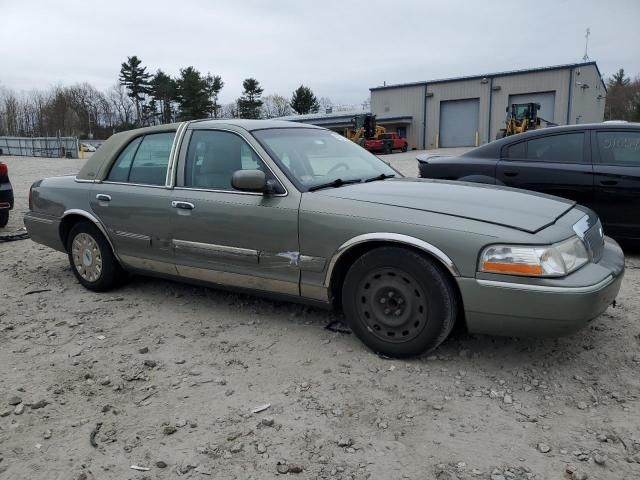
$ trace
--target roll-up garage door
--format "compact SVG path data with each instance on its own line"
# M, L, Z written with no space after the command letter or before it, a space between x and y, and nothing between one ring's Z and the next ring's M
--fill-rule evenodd
M536 93L512 95L509 96L509 105L535 102L540 104L540 109L538 112L538 116L549 122L554 122L555 98L555 92L546 92L542 93Z
M478 132L479 118L479 98L461 100L445 101L440 102L440 147L455 147L476 146L476 132Z

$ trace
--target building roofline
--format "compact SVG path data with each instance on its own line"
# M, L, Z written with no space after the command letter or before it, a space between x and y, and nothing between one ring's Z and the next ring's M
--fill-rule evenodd
M415 86L424 86L432 84L446 83L453 82L486 78L488 79L498 77L517 75L574 68L589 66L595 66L597 73L606 89L602 75L595 61L584 62L526 69L507 71L476 75L438 79L381 86L374 87L370 88L370 91L386 90L390 89L414 87Z

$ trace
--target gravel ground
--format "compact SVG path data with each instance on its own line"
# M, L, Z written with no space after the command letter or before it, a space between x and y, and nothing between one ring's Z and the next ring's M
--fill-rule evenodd
M640 327L638 321L640 256L627 257L627 272L617 304L581 332L565 338L540 340L478 337L459 332L432 355L407 361L383 359L366 350L352 335L325 329L335 317L325 311L138 276L116 291L101 295L84 290L74 279L65 256L27 240L0 244L0 478L13 479L267 479L285 475L294 478L349 479L640 479L640 351ZM20 229L30 183L43 176L76 172L83 161L2 157L8 164L18 200L6 232ZM415 174L414 152L386 157L403 172Z

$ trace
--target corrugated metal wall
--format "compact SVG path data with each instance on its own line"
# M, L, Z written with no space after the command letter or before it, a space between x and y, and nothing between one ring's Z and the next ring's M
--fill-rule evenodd
M553 116L554 122L559 124L574 123L601 122L604 116L605 92L596 67L592 64L549 70L513 73L507 75L437 82L425 85L413 85L382 89L374 89L371 93L371 111L378 116L398 116L411 115L413 120L407 131L409 142L420 148L430 149L439 146L440 120L440 103L444 101L479 98L478 138L481 145L494 139L499 129L504 128L506 114L505 110L509 103L509 96L514 95L553 92L555 100ZM426 94L426 123L423 119ZM581 86L588 85L588 89Z
M410 146L416 145L418 148L422 148L422 141L424 120L423 116L424 106L424 85L420 85L403 88L398 88L376 91L372 91L371 102L371 111L379 117L412 116L412 124L407 126L407 139Z

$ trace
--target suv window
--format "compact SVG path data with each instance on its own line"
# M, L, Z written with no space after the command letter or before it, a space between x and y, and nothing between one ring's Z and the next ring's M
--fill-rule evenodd
M600 163L614 165L640 166L640 131L628 131L623 132L603 131L596 134Z
M518 142L520 143L513 144L507 147L507 151L506 158L513 159L526 159L526 142Z
M192 134L187 152L184 183L186 187L234 191L231 182L233 173L239 170L263 170L268 177L272 177L262 161L248 144L240 136L230 132L207 130L197 130Z
M527 160L569 163L585 163L584 156L584 132L548 136L527 141Z
M122 151L108 175L107 180L148 185L165 185L167 169L171 148L175 134L175 132L166 132L168 133L151 134L135 139Z

